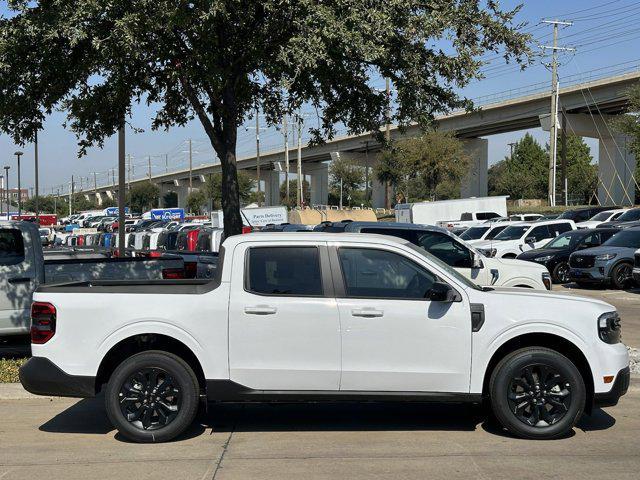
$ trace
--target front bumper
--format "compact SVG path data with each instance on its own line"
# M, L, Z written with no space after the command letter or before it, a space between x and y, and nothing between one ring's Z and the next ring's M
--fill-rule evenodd
M69 375L48 359L43 357L31 357L19 370L19 375L20 381L24 388L29 392L38 395L42 395L85 398L94 396L96 392L95 385L95 377L89 376L79 376Z
M608 407L617 405L620 398L627 393L630 382L630 368L626 367L620 371L617 375L613 385L609 392L599 393L594 393L594 407Z
M570 268L569 272L569 276L572 282L573 281L588 283L604 283L608 281L608 267L597 266L597 265L591 268Z

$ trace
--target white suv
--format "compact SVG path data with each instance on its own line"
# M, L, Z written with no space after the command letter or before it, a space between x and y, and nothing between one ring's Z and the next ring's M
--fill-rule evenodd
M490 257L505 258L515 258L521 253L528 250L542 247L552 239L563 233L576 229L575 223L571 220L552 220L548 221L541 221L533 223L520 222L510 225L501 232L492 240L487 240L473 244L473 246L486 256Z

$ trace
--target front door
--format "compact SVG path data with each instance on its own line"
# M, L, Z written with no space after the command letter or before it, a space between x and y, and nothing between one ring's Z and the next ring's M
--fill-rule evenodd
M465 293L461 292L462 301L453 303L433 302L425 299L425 294L439 278L416 257L393 247L344 246L332 251L332 260L338 264L342 274L334 279L342 328L342 377L340 389L345 391L408 392L469 392L471 352L471 328L470 309Z
M239 244L234 250L229 313L229 363L231 380L249 388L263 390L338 390L340 375L340 327L336 301L334 297L326 246L322 245L298 243L294 246L280 245L274 242L262 243Z

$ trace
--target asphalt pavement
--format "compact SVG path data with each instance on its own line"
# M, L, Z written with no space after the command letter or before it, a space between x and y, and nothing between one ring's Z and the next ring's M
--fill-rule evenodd
M366 404L253 405L212 407L185 436L171 443L143 445L129 443L113 430L105 415L101 398L83 400L34 398L0 401L0 480L45 478L49 480L126 479L304 479L381 478L466 480L471 479L637 479L640 465L640 388L635 380L631 390L617 407L595 411L593 416L584 418L570 437L552 441L530 441L517 439L479 417L471 407L463 405L393 404L374 403Z

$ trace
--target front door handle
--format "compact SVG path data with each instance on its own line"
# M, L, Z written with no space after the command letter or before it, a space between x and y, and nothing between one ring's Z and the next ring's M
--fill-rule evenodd
M15 278L10 278L9 277L8 282L13 284L20 283L26 283L31 281L33 279L29 277L13 277Z
M259 305L255 306L249 306L244 308L245 314L256 315L271 315L277 313L277 308L275 307L264 305Z
M353 309L351 312L352 316L357 317L372 318L381 317L385 314L382 310L370 309Z

